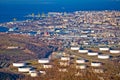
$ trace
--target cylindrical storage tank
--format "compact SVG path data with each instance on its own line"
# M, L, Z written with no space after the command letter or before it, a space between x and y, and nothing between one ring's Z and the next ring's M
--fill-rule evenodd
M111 53L117 54L120 53L120 50L110 50L110 54Z
M26 63L13 63L14 68L15 67L19 67L26 66Z
M99 48L100 51L109 51L109 48Z
M36 72L32 72L30 73L31 77L37 77L38 75L38 73Z
M50 62L51 61L47 58L42 58L44 59L40 59L39 58L38 63L45 64Z
M111 57L108 55L98 55L98 58L101 59L109 59Z
M76 65L76 69L86 69L86 65Z
M79 50L79 47L71 47L71 50Z
M78 59L77 58L76 63L81 64L86 62L86 60L84 59Z
M36 72L36 70L30 70L29 73L30 75L32 72Z
M63 57L65 56L61 57L61 60L64 61L69 61L70 59L70 57Z
M24 67L19 67L18 70L20 72L28 72L33 68L29 66L22 66Z
M99 54L96 52L88 52L89 57L90 56L95 56Z
M34 70L30 70L29 73L31 76L32 77L37 77L38 75L38 73Z
M88 53L88 50L79 50L79 53Z
M92 61L91 66L95 67L99 67L103 64L100 62L93 62Z

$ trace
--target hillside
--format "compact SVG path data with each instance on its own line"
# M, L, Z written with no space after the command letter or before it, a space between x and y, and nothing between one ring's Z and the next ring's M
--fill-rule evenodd
M5 34L1 33L0 36L0 60L9 61L7 60L11 61L15 61L13 62L20 61L21 61L33 59L37 59L43 57L47 57L52 51L55 47L51 46L53 47L51 47L47 45L41 41L37 41L32 37L31 37L24 35L9 34ZM10 47L17 47L19 48L11 49L7 49Z

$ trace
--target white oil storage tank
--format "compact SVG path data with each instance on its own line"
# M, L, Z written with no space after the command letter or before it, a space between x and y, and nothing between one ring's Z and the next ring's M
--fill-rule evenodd
M117 54L119 54L120 52L120 50L110 50L110 53Z
M87 60L78 58L76 61L77 64L81 64L87 62L85 61Z
M88 52L88 56L96 56L100 53L95 52Z
M105 47L101 48L98 49L101 51L109 51L109 48Z
M71 50L79 50L79 47L71 47Z
M91 62L91 66L95 67L99 67L103 64L100 62Z
M88 53L88 50L79 50L79 53Z
M19 67L26 66L26 63L22 62L18 62L20 63L13 63L14 68L15 67Z
M98 55L98 58L101 59L109 59L110 57L110 55L109 55L101 54L103 55Z
M47 58L41 58L43 59L39 59L38 62L39 63L43 64L48 63L51 61Z
M24 67L19 67L18 70L20 72L28 72L33 68L30 66L22 66Z
M31 72L30 76L31 74L31 77L37 77L38 75L38 73L36 72Z
M37 71L33 70L30 70L29 73L31 77L37 77L38 75Z

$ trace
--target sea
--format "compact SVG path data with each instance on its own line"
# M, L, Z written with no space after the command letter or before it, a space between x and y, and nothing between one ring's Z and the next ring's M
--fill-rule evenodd
M72 2L68 2L66 1L70 1L68 0L65 1L67 2L62 1L61 3L57 3L57 0L56 1L56 3L48 3L32 4L23 3L19 4L13 4L5 3L7 4L0 3L0 23L8 22L13 21L13 18L16 18L18 22L19 21L25 20L27 19L23 16L27 16L26 15L34 13L34 14L43 13L47 14L49 12L67 12L82 11L96 11L111 10L115 10L119 11L120 9L120 1L118 0L92 0L92 2L89 2L90 0L70 0ZM94 2L96 1L101 1L99 2ZM78 1L79 2L74 2L74 1ZM82 2L80 1L84 1L84 2ZM87 2L85 2L85 1L89 1Z
M7 32L9 29L6 27L4 27L0 26L0 32Z

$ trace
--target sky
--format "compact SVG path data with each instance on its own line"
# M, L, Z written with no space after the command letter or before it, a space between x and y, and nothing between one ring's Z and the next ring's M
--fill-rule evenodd
M69 4L80 3L84 3L82 4L87 3L100 3L98 2L102 3L105 2L103 3L116 2L120 2L120 0L0 0L0 4L59 4L57 3L61 4L65 3L63 4Z

